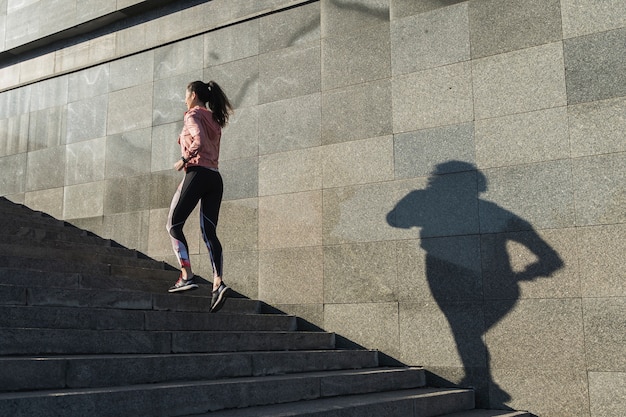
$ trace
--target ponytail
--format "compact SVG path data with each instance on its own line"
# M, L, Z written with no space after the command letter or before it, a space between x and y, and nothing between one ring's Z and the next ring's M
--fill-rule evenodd
M187 88L191 92L195 92L203 103L207 104L213 114L213 119L223 128L228 122L229 117L233 112L232 106L228 98L220 87L215 81L212 80L207 83L200 81L195 81L190 83Z

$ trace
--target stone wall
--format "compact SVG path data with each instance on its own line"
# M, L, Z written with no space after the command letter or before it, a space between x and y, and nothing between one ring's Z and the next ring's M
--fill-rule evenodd
M542 416L622 416L626 383L626 188L626 2L622 0L450 0L190 1L180 10L159 4L159 13L140 11L123 1L84 20L55 18L43 29L40 10L37 30L25 9L52 2L0 0L0 194L161 259L175 263L164 226L170 198L182 176L170 168L178 157L176 138L181 126L185 85L194 79L217 80L238 108L224 135L220 169L226 182L219 231L225 250L225 279L235 289L404 363L428 367L433 382L476 386L480 406L525 409ZM186 226L196 271L207 278L212 274L194 215ZM71 0L54 3L78 11L102 2ZM63 32L65 41L57 44L54 31ZM67 37L77 24L81 34Z

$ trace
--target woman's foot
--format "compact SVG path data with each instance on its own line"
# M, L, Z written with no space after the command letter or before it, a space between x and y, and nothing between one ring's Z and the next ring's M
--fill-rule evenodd
M172 293L175 292L190 290L198 288L198 286L195 282L193 274L190 279L183 278L182 272L181 274L176 282L173 286L169 288L168 292Z
M210 312L213 313L219 311L223 306L230 290L222 280L218 280L217 282L214 282L214 289L212 293L212 297L211 306Z

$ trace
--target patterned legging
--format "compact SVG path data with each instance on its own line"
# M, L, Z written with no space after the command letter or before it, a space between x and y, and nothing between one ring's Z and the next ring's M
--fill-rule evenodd
M189 167L184 178L181 182L174 195L171 204L166 228L171 237L172 245L181 267L191 267L187 242L183 232L183 227L187 219L200 200L200 221L202 236L208 250L214 276L222 277L223 260L222 255L222 246L217 236L216 231L223 192L223 184L221 175L218 171L200 167Z

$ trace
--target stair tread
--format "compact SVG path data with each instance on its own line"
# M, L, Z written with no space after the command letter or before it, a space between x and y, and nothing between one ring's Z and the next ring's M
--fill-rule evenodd
M426 387L385 392L342 396L290 403L266 405L249 408L222 410L205 414L197 414L192 417L287 417L305 415L326 415L331 412L340 412L346 409L357 407L370 407L376 404L403 401L412 401L429 397L445 396L454 393L467 393L468 390L444 388L435 388ZM402 417L411 417L407 415Z
M533 415L529 413L524 411L497 410L477 409L473 409L475 410L470 410L458 412L446 415L445 417L530 417Z
M23 306L0 306L0 329L33 329L42 328L62 330L82 329L93 330L122 330L169 331L214 331L218 330L253 331L258 329L287 331L296 329L296 316L258 313L237 314L224 311L219 314L210 314L206 312L145 310L140 303L136 308L105 308L101 307L33 305Z

